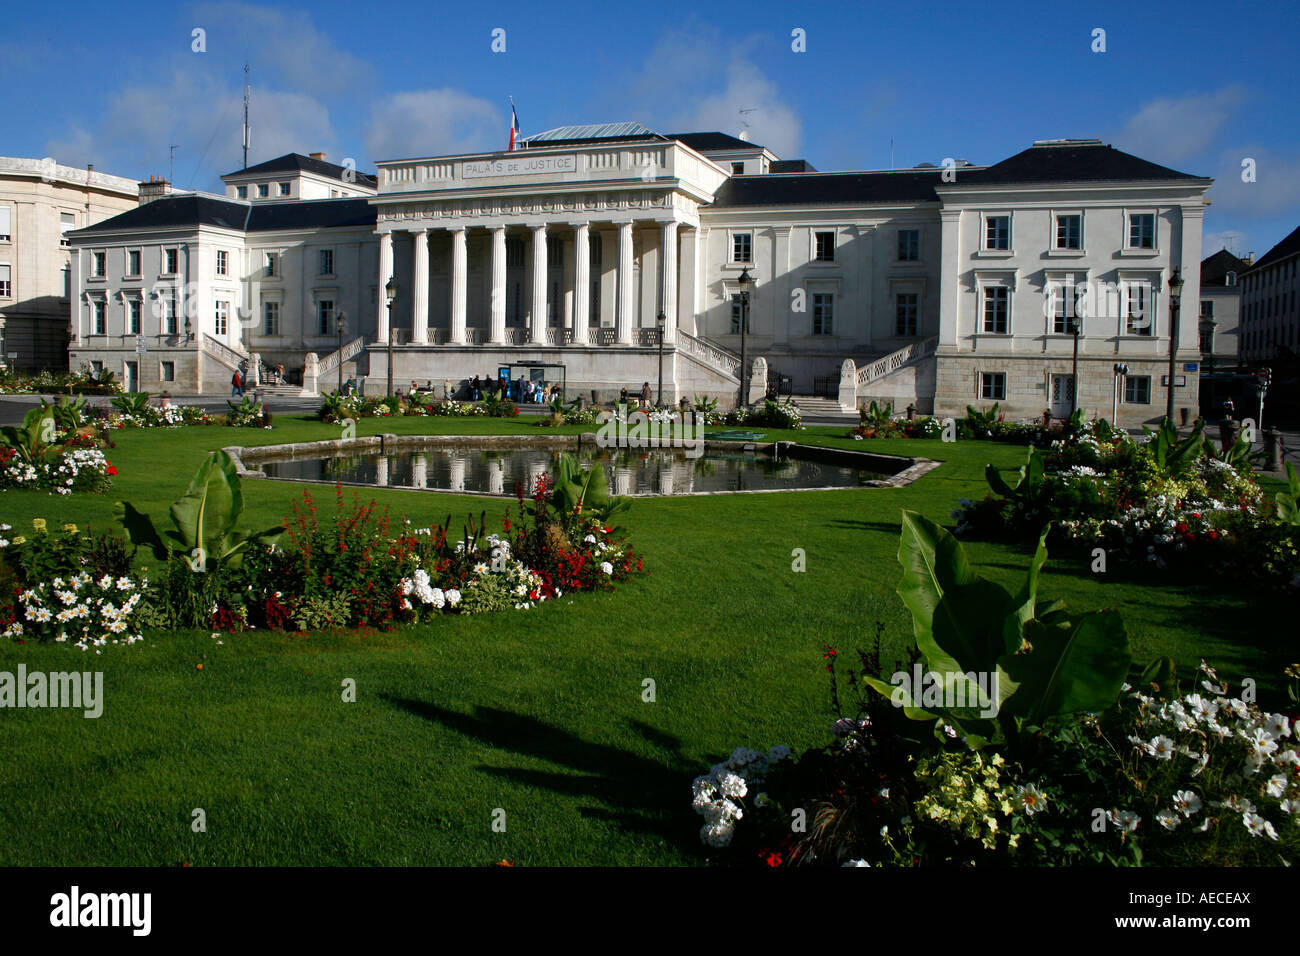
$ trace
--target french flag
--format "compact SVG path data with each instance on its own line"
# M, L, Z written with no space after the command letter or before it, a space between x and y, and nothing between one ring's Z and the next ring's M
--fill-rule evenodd
M512 151L515 147L516 141L520 133L520 129L515 108L511 97L511 109L512 115L508 151Z

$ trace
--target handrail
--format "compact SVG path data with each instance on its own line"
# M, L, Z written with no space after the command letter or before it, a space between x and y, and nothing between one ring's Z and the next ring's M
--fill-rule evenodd
M910 363L931 353L937 345L937 336L925 340L911 343L869 364L856 370L856 386L862 387Z
M678 339L678 348L707 366L739 380L740 370L740 356L697 337L679 328L676 332Z
M358 336L343 346L318 361L318 374L323 374L333 370L362 351L366 345L364 336Z

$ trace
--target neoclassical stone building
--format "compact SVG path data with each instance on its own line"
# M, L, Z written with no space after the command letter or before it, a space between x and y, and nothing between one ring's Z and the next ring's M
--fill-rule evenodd
M874 397L944 415L998 402L1013 417L1068 414L1074 400L1075 320L1078 316L1078 404L1133 424L1163 415L1171 323L1169 280L1176 269L1185 284L1177 347L1176 407L1196 408L1201 221L1210 180L1170 170L1091 140L1043 141L991 167L959 162L899 171L822 173L800 160L781 160L764 147L720 133L660 134L635 123L557 128L528 138L513 152L382 161L374 181L315 157L284 157L226 177L228 196L170 195L73 236L79 258L76 354L110 362L127 360L112 338L136 348L181 351L192 357L174 380L209 390L228 382L228 369L253 357L301 372L306 389L331 388L341 365L375 394L416 381L459 382L506 367L604 397L657 380L662 355L665 401L707 393L730 405L738 399L743 346L752 400L781 380L800 396L820 391L846 411ZM126 302L147 285L175 286L187 278L191 339L147 325L141 347ZM129 253L135 244L149 264L136 286L111 267L103 277L85 272ZM312 199L294 175L338 181L339 197ZM185 272L158 272L169 242L187 253ZM741 276L754 280L742 336Z

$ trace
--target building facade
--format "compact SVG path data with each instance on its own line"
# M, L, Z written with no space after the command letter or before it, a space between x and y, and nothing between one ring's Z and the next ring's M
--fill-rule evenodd
M1241 259L1224 249L1202 260L1199 306L1200 349L1203 363L1215 368L1234 368L1239 361L1241 300L1243 287L1242 278L1252 265L1250 259Z
M1255 262L1242 278L1241 313L1241 359L1251 363L1276 361L1281 358L1295 356L1300 349L1300 305L1297 300L1300 289L1300 229L1299 227Z
M1201 219L1210 180L1179 173L1089 140L1044 141L992 167L964 163L897 171L820 173L801 160L781 160L764 147L721 133L660 134L634 123L554 129L525 139L521 151L379 162L372 195L306 199L305 176L325 174L355 190L361 175L306 157L286 157L226 177L227 197L169 196L75 236L78 253L91 268L148 235L151 248L180 243L198 259L187 266L194 338L165 345L194 352L229 366L256 356L300 370L305 388L327 387L345 362L373 393L414 380L458 383L508 367L558 380L599 400L657 381L662 362L664 400L711 394L726 406L740 399L742 352L750 401L782 379L799 395L823 391L848 411L875 397L946 416L995 402L1012 418L1064 414L1077 404L1132 424L1161 417L1173 315L1167 285L1176 269L1189 291L1177 343L1176 407L1196 408L1199 332L1192 304L1199 286ZM98 360L114 335L131 337L130 315L110 274L77 281L78 354ZM342 334L330 325L341 308L351 317ZM195 368L190 378L205 389L212 376ZM744 304L741 276L754 282ZM98 322L99 298L110 312Z
M0 157L0 363L24 372L42 369L66 370L72 278L68 233L114 216L137 205L136 181L98 172L91 167L83 169L59 165L52 160Z

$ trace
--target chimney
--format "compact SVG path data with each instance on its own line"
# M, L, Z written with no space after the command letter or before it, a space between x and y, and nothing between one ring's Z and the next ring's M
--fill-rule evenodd
M140 182L138 188L138 205L142 206L157 199L163 198L171 193L171 183L161 176L151 175L147 181Z
M1254 256L1253 251L1246 254L1245 261L1248 265L1252 265L1254 261Z
M314 152L309 154L309 158L319 161L325 161L326 154L323 152Z

